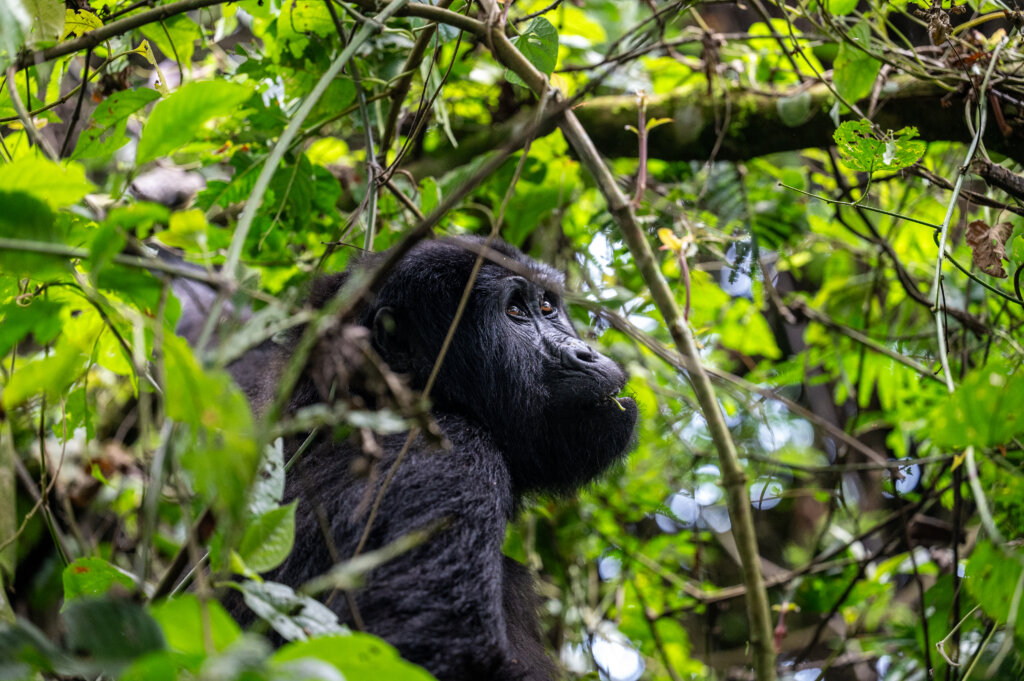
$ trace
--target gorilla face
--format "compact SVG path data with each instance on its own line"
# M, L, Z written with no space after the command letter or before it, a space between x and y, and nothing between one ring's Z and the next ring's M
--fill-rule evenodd
M569 492L593 479L624 454L630 442L638 411L633 399L617 396L627 382L623 369L579 339L570 322L561 299L562 276L553 269L533 261L505 243L495 243L490 247L509 264L509 268L485 259L430 396L437 411L467 417L490 432L504 455L517 496L532 492ZM415 387L423 388L457 309L483 240L463 238L419 244L397 267L378 294L377 301L365 315L374 321L374 347L394 370L410 374Z

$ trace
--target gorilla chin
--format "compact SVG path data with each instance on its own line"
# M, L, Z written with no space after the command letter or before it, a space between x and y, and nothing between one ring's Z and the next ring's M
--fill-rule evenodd
M291 398L290 410L373 389L352 384L359 371L338 371L339 358L375 354L419 391L426 386L481 251L487 252L431 390L432 414L450 448L443 452L421 435L407 447L407 434L376 435L371 474L357 464L368 456L356 442L334 440L330 433L316 435L286 476L286 498L297 499L295 546L290 556L266 578L296 587L353 555L367 527L367 499L380 501L363 550L379 549L418 529L436 524L444 526L425 542L370 572L362 589L327 603L343 622L358 623L396 646L405 658L422 665L442 681L515 680L542 681L557 678L556 668L545 653L537 615L539 602L529 570L501 554L506 528L528 495L550 493L564 495L582 488L623 458L632 441L637 412L635 401L618 395L627 383L623 368L579 339L563 306L563 275L503 243L467 237L419 243L389 272L375 297L334 335L320 339ZM258 346L230 368L258 411L272 399L296 343L288 342ZM319 308L341 288L349 273L325 277L313 285L309 304ZM385 254L371 254L348 269L379 267ZM357 336L373 348L361 354L346 346ZM287 457L308 439L301 433L287 445ZM362 395L368 405L379 404L375 395Z

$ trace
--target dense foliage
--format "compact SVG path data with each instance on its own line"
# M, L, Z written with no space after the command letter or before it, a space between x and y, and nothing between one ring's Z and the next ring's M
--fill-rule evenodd
M1024 638L1024 410L1021 273L1024 269L1024 14L998 0L962 4L827 0L729 5L668 0L575 2L260 0L0 0L0 623L0 677L429 679L377 638L344 630L313 594L350 588L388 554L361 555L299 592L258 579L287 556L294 538L294 505L281 503L284 469L278 437L329 428L338 437L405 430L424 414L414 399L407 410L324 409L259 419L222 368L248 348L315 317L300 301L311 276L344 268L351 255L437 234L492 232L568 272L577 328L627 367L642 417L630 461L578 499L538 499L507 534L506 551L540 575L547 642L568 678L649 679L1020 679ZM173 334L181 309L171 283L188 279L213 289L218 309L253 312L233 325L208 316L196 350ZM216 599L240 588L261 622L244 634ZM185 258L154 257L157 244Z

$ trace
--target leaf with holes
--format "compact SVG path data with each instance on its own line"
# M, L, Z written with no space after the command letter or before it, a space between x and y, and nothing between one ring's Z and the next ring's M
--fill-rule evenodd
M1001 222L991 227L983 220L976 220L969 223L966 231L965 240L972 249L974 263L985 273L993 277L1006 278L1007 274L1002 264L1002 260L1008 260L1005 247L1013 228L1010 222Z
M833 136L838 148L843 165L857 172L870 172L882 170L897 170L914 164L924 153L927 145L922 141L913 139L919 134L915 127L909 126L896 131L888 131L880 137L873 133L870 122L866 120L843 122L836 131Z

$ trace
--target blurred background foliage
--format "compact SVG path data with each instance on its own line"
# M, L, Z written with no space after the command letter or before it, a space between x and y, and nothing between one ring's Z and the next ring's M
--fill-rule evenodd
M342 269L360 249L383 250L408 237L443 202L463 192L433 233L488 233L511 187L499 234L531 255L568 271L576 328L627 367L642 416L629 460L577 499L536 499L509 530L505 550L539 574L546 638L567 679L753 679L739 560L716 454L681 360L599 187L532 95L463 18L495 21L572 106L626 192L695 335L743 463L774 623L779 677L794 680L1020 679L1024 638L1024 447L1021 272L1024 265L1024 84L1020 8L991 0L958 5L844 0L727 4L657 0L523 1L487 8L460 0L410 4L379 25L374 2L1 0L0 13L0 476L0 677L427 679L374 637L344 632L330 612L289 589L246 592L264 624L244 634L216 601L230 572L250 576L276 566L292 547L294 508L280 504L283 465L273 439L297 424L257 421L222 367L246 348L309 318L300 301L311 276ZM213 287L235 324L203 323L206 348L197 353L173 334L181 310L171 284L186 277ZM325 423L344 438L354 427L403 428L408 414L336 414ZM514 140L531 143L520 175L518 148L492 173L484 163ZM341 74L310 95L346 46L353 50ZM263 634L271 629L290 643L274 651ZM153 259L157 243L184 259Z

